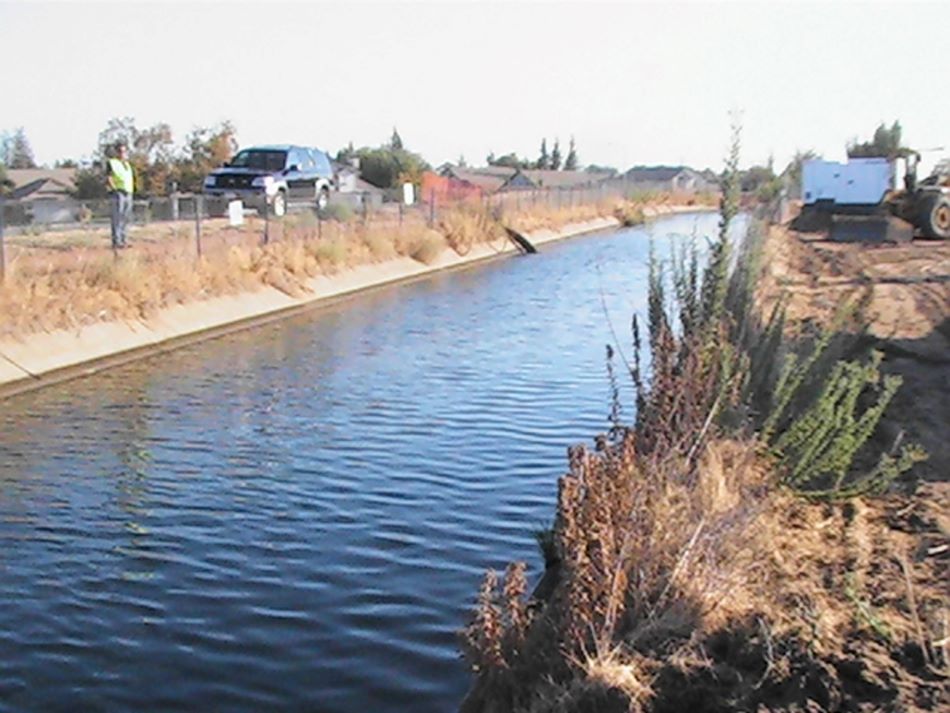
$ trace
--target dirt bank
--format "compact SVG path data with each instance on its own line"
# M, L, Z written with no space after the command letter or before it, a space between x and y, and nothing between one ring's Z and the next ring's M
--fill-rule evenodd
M824 246L776 228L769 233L764 276L754 269L756 258L744 258L731 279L723 269L707 269L701 294L696 287L696 270L672 269L682 329L674 334L661 277L652 277L649 328L651 377L641 377L639 358L632 369L638 401L635 425L618 424L589 447L571 448L568 472L560 479L553 527L540 538L546 573L529 599L524 564L512 563L503 578L487 573L471 623L463 633L463 648L476 676L462 712L575 713L778 711L886 711L912 713L950 708L950 500L946 452L924 439L947 430L946 354L945 247L929 245L865 252L861 246ZM755 420L773 414L787 371L755 368L755 358L774 368L784 360L781 323L745 348L750 303L769 310L783 292L788 296L788 333L817 334L845 301L859 296L871 325L866 336L842 333L841 348L876 346L885 352L885 366L937 394L917 393L903 404L923 414L890 414L890 427L931 448L930 483L907 482L885 496L855 496L852 490L809 490L787 476L808 459L788 464L789 451ZM876 375L871 386L858 380L844 410L827 396L841 389L842 380L816 381L798 410L784 434L803 424L802 452L864 443L843 425L853 421L855 408L880 386ZM724 311L700 311L700 296L726 295ZM732 386L762 383L770 398L760 402ZM847 462L840 478L865 474L863 461ZM717 367L749 363L749 380ZM846 374L841 361L827 372ZM713 418L723 400L732 405Z
M846 243L829 242L820 234L805 234L774 227L768 246L768 283L762 293L767 303L783 292L788 296L788 316L791 329L802 333L831 318L838 306L847 301L862 302L868 330L862 343L884 352L883 370L900 375L904 381L885 417L884 430L892 437L903 431L908 439L921 443L931 456L914 470L918 476L931 480L950 480L950 296L950 243L920 240L901 245Z

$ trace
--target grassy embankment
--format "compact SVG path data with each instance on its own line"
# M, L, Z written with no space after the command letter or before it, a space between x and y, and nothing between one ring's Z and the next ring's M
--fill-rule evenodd
M262 222L255 218L243 229L227 227L223 220L207 221L203 227L202 258L197 258L194 228L190 223L160 224L133 229L133 249L113 256L104 230L26 236L10 241L7 278L0 286L0 338L26 336L33 332L77 328L93 322L129 319L146 319L164 307L217 296L252 291L268 285L293 296L306 296L306 280L322 275L332 275L349 268L405 257L428 264L447 250L464 255L476 244L504 245L506 239L502 224L524 231L552 228L599 217L616 216L628 224L642 222L645 209L669 201L665 196L647 196L631 201L610 200L572 207L528 206L499 215L474 205L441 210L431 228L420 213L409 214L404 221L347 217L318 223L313 214L294 215L270 225L270 244L261 245Z
M914 444L882 443L876 426L901 379L879 373L879 355L859 353L862 302L846 303L822 329L789 340L784 297L763 312L761 255L766 229L755 223L732 272L725 224L703 270L693 249L677 255L668 266L652 260L648 322L649 378L640 363L641 331L634 320L632 362L626 365L637 392L636 423L624 426L615 402L611 427L592 450L579 446L570 452L569 472L561 478L554 525L538 536L547 570L533 598L528 598L524 564L511 564L502 581L489 572L480 593L475 618L465 632L465 651L477 677L464 711L704 711L935 710L948 703L948 516L946 500L894 495L876 498L924 455ZM724 196L726 224L735 207L734 183ZM608 367L615 394L618 364L608 347Z

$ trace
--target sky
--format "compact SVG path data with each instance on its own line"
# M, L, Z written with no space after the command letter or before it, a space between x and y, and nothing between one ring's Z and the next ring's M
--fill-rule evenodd
M843 159L847 140L869 137L879 122L901 121L906 144L919 148L946 147L924 156L932 161L950 153L950 96L946 84L946 28L950 26L950 3L710 3L390 2L303 3L253 2L52 3L0 0L0 131L23 127L39 163L90 156L109 118L130 115L140 127L167 121L179 142L191 128L232 120L240 143L302 143L334 152L348 143L376 146L388 141L395 125L406 145L435 165L464 156L470 165L482 165L489 152L537 157L542 137L561 140L562 154L573 135L581 163L616 166L665 163L721 168L729 143L730 115L739 116L742 127L742 165L765 162L771 155L780 169L798 149L812 149L830 159Z

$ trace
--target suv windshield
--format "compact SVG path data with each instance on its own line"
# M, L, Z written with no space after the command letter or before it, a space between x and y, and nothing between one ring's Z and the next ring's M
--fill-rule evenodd
M271 150L245 150L240 152L234 157L230 163L230 167L241 168L247 168L272 172L282 171L284 168L287 156L287 151Z

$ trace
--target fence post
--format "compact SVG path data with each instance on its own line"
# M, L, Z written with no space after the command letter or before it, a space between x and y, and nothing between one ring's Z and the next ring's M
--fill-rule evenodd
M398 212L399 218L399 225L401 228L403 224L404 212L404 204L401 200L398 204L399 208Z
M203 197L200 193L195 196L195 228L197 254L199 260L202 256L201 225L201 218L203 210Z
M4 196L0 194L0 283L5 282L6 264L4 232L5 226L5 209L6 201Z
M269 202L265 196L264 207L264 227L263 244L269 244L269 226L270 206Z

